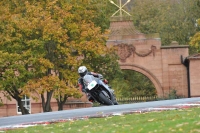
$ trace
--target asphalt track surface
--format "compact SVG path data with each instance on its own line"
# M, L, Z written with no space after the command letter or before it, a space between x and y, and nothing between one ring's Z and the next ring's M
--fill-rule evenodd
M129 111L135 111L150 108L154 108L170 106L181 104L200 102L200 97L196 97L198 98L187 98L171 100L167 100L148 102L139 103L129 104L116 105L110 106L106 106L94 107L77 109L69 110L58 111L43 113L33 114L17 116L4 117L0 118L0 128L7 127L5 126L10 126L20 124L38 122L43 121L47 121L67 119L79 118L90 117L100 114L103 115L114 113L121 113Z

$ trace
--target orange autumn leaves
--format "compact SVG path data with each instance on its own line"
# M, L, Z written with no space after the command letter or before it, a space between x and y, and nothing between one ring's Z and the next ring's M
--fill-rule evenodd
M58 1L58 0L45 1L41 0L36 1L14 0L6 0L0 2L1 9L0 10L0 29L2 29L0 36L1 37L0 44L0 51L4 53L13 54L20 56L20 61L25 63L19 67L25 68L20 70L20 77L16 77L17 83L19 84L12 84L6 79L2 80L3 90L7 91L7 86L9 85L11 89L16 88L20 90L19 94L31 95L30 92L36 92L40 94L50 91L54 91L54 96L58 98L58 95L67 95L68 97L75 96L81 96L75 88L77 83L78 74L77 73L77 68L83 63L85 59L92 61L93 57L101 55L106 53L106 44L105 46L106 39L100 28L96 26L92 21L94 17L93 13L96 11L91 8L89 10L86 6L89 0L84 1L77 4L73 4L68 1L62 0ZM5 59L0 62L3 64L11 62L10 58L4 56ZM47 72L49 69L54 72L56 76L53 76ZM19 63L19 59L14 57L12 62ZM3 73L10 69L6 69L1 71ZM23 87L23 92L20 91ZM29 76L26 76L28 72Z
M77 90L75 86L74 85L70 83L66 83L64 80L60 80L57 76L44 76L43 78L30 80L27 84L23 89L24 94L30 96L33 92L38 94L42 94L47 91L50 92L50 91L54 91L54 98L57 98L61 96L64 98L64 95L67 95L69 97L80 97L81 95ZM37 100L39 98L33 95L33 98Z

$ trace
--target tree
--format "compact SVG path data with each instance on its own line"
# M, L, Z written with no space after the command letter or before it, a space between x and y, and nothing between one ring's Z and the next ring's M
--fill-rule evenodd
M107 29L109 29L110 22L110 18L113 13L117 10L119 9L117 7L112 5L109 0L96 0L94 1L93 1L92 5L94 5L93 9L96 11L94 15L94 19L92 20L95 24L97 26L101 27L102 32L103 32ZM113 0L115 3L119 0Z
M190 36L193 36L195 32L195 27L196 19L200 17L199 14L200 13L197 7L198 0L180 0L182 1L176 0L174 1L148 0L143 1L135 0L132 8L133 20L136 27L144 33L159 33L161 38L162 44L163 45L168 45L173 41L178 41L180 45L181 44L188 44Z
M43 110L51 109L48 111L52 111L50 106L50 98L47 98L47 101L49 104L45 104L44 101L45 101L45 97L42 95L46 92L54 92L53 94L55 99L57 100L58 106L58 110L63 110L63 106L66 101L68 97L73 97L80 98L82 95L78 92L76 88L73 84L69 83L65 84L67 83L63 80L60 80L58 76L45 76L45 77L38 79L29 80L28 84L24 87L23 92L23 93L27 95L31 95L31 93L36 93L41 95L42 100L42 104ZM38 100L38 97L34 95L33 94L33 98L37 100Z
M23 92L21 88L23 87L28 80L29 78L33 77L33 73L30 72L26 66L27 62L27 60L23 59L26 57L25 54L20 55L20 54L15 53L11 53L5 52L0 51L0 67L1 75L0 84L1 90L3 90L4 95L9 99L11 99L11 97L17 101L19 107L20 107L22 114L26 114L28 113L27 109L23 108L23 102L21 101L22 97L22 92Z
M145 76L142 74L135 71L129 70L122 70L123 74L122 72L119 77L112 81L112 83L114 88L118 88L116 89L116 93L117 97L125 97L142 96L155 96L157 93L155 88L151 81Z
M78 4L69 3L69 1L62 0L58 1L54 0L50 1L43 1L39 0L35 1L27 1L23 0L17 1L13 0L9 1L5 0L0 3L1 7L0 12L1 13L0 20L1 20L0 25L1 34L0 49L3 55L6 54L2 60L1 75L2 89L10 95L12 96L31 95L29 92L33 91L40 93L42 101L45 104L43 110L45 112L51 111L50 100L53 94L58 99L58 104L65 101L66 98L70 96L79 96L78 93L70 94L68 93L69 89L76 85L78 76L77 69L85 60L90 61L95 57L105 54L107 50L105 43L107 38L104 36L107 32L99 27L96 27L92 20L95 16L93 14L94 10L87 9L89 0L82 1L82 3ZM14 76L15 71L19 71L21 76L15 76L18 84L16 87L16 83L9 84L8 74L12 74L10 77ZM30 87L36 83L41 85L43 91L38 91L36 86L34 90ZM59 89L58 86L51 88L51 82L56 83L61 85ZM51 77L52 72L59 77L59 80ZM14 67L20 63L22 63L20 68L16 68ZM44 94L48 95L45 103ZM9 90L7 87L8 83L10 86ZM12 55L13 58L7 58ZM4 70L4 64L7 65ZM59 110L63 108L59 106ZM14 93L12 95L8 92ZM66 86L62 83L65 82ZM62 93L60 92L65 92L66 94ZM45 85L43 86L44 81ZM19 77L23 76L23 78Z
M87 60L87 59L83 61L84 65L85 65L90 69L88 70L92 71L102 74L104 77L105 78L109 80L110 81L112 81L116 76L117 75L121 73L121 70L118 62L116 61L119 59L115 49L113 48L109 49L107 49L107 51L105 55L98 55L92 58L92 60Z
M199 53L200 51L200 31L198 30L193 37L191 37L190 43L191 47L193 47L195 51L193 52L195 53ZM200 19L198 19L197 22L197 27L199 27L200 23Z

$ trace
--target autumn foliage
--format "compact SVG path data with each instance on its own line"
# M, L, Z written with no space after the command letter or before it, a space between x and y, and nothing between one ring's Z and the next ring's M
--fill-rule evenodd
M78 78L77 69L80 65L84 64L90 68L91 64L88 64L88 61L92 61L93 57L97 57L105 54L107 50L105 43L106 39L105 35L108 31L102 32L101 28L97 26L91 21L95 19L95 12L94 8L88 8L88 5L93 1L87 0L77 3L79 1L51 0L32 0L28 1L22 0L6 0L0 2L0 28L1 32L0 49L1 81L0 79L1 90L5 91L7 95L15 99L20 103L22 95L32 96L30 92L36 92L40 94L44 105L44 111L51 111L50 102L52 95L57 99L58 103L64 103L68 97L81 97L80 92L76 89L77 79ZM47 94L46 98L51 98L46 100L44 94Z
M190 44L191 46L195 48L195 52L197 53L198 52L199 54L200 50L200 32L199 29L193 37L191 37ZM198 18L197 23L198 29L200 25L200 18L199 20Z

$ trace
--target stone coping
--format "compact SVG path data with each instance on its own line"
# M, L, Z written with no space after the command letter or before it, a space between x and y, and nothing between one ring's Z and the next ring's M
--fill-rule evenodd
M123 17L117 16L112 16L114 17L110 17L110 21L112 22L117 21L128 21L128 20L132 21L132 19L133 21L132 16L121 16Z
M186 59L191 60L200 60L200 57L189 57L191 56L187 57Z
M193 60L200 60L200 53L196 54L194 54L187 57L186 59Z
M78 101L80 102L73 101L75 102L71 101L69 102L65 102L65 104L63 105L70 104L93 104L90 102L84 102Z
M172 45L174 46L170 45L168 46L161 46L161 49L165 49L176 48L189 48L189 45Z
M119 40L120 39L112 40L107 40L107 42L114 42L112 41L116 42L120 42L133 41L138 41L142 40L140 41L151 40L160 40L160 38L142 38L138 39L134 38L136 39L131 39Z

